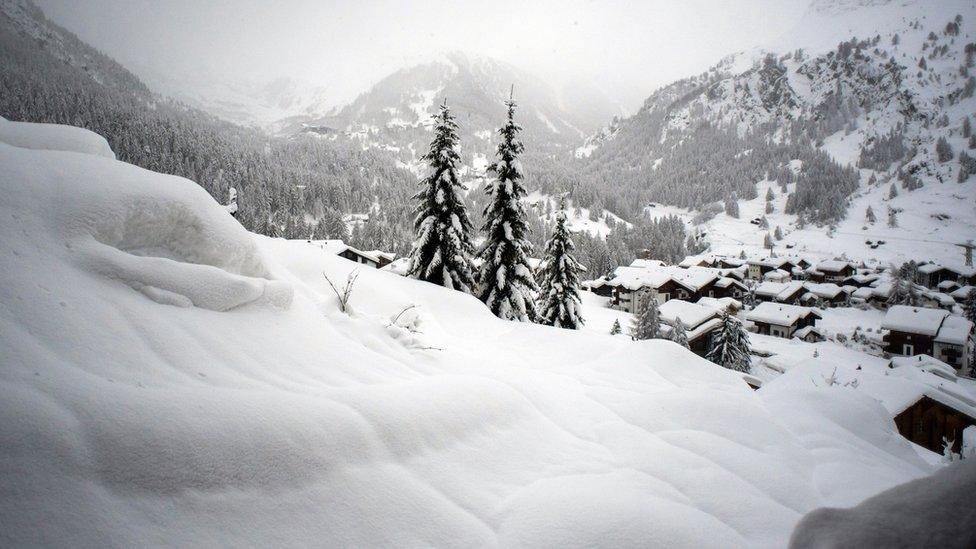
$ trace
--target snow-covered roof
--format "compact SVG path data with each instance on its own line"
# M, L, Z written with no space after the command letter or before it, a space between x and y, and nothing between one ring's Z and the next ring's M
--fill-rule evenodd
M787 272L781 269L776 269L769 271L763 275L763 279L771 281L781 281L788 280L791 275Z
M814 333L818 335L823 338L825 338L824 333L819 329L814 326L806 326L794 332L793 337L802 339L811 333Z
M925 297L930 299L938 303L943 306L952 306L957 302L950 295L940 292L930 291L926 291L922 293Z
M606 284L613 287L622 287L633 291L642 287L659 288L671 280L670 274L660 270L625 266L620 266L615 269L612 277L608 280Z
M697 267L685 268L675 268L671 267L666 270L671 273L672 280L692 290L698 290L720 277L713 269Z
M747 288L741 283L741 282L733 278L727 277L720 277L716 282L716 286L720 288L726 288L730 286L738 286L743 289Z
M897 356L892 358L889 364L891 368L898 368L905 367L918 368L936 375L943 378L953 380L957 379L956 371L952 366L927 354L921 354L912 356Z
M650 259L636 259L631 262L630 266L633 267L645 268L662 267L666 265L663 261Z
M937 289L944 291L950 291L960 287L959 283L953 280L944 280L937 285Z
M802 286L809 292L820 298L833 299L843 292L841 287L833 283L818 283L806 282Z
M674 323L679 317L687 329L694 329L709 319L717 317L720 313L717 309L699 304L676 299L672 299L659 306L659 313L661 320L670 324Z
M751 321L778 325L781 326L789 326L811 314L820 319L820 315L814 309L807 307L771 302L763 302L747 314L746 318Z
M742 302L730 297L723 297L719 298L709 297L702 297L696 302L700 305L712 308L719 311L725 311L731 309L738 311L742 309Z
M836 260L826 260L816 264L815 269L820 272L838 272L847 267L853 267L853 263L848 261Z
M902 305L896 305L889 308L882 323L883 329L933 336L937 334L944 319L950 314L946 310Z
M936 342L945 343L953 345L964 345L972 332L974 327L972 322L960 316L950 315L944 319L935 339Z
M953 291L949 294L958 301L962 301L968 296L970 292L976 289L976 287L970 285L966 285L959 288Z
M780 282L767 281L758 285L755 290L756 295L772 298L778 300L786 299L793 295L802 289L804 284L802 281Z

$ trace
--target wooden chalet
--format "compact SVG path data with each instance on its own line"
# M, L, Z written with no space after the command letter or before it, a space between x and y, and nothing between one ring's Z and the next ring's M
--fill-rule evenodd
M659 313L661 322L667 327L662 326L665 332L669 331L674 328L679 318L686 332L690 350L696 354L703 357L711 350L712 342L712 334L721 327L721 311L715 308L696 303L692 303L682 300L672 299L660 306Z
M809 280L816 282L832 282L840 284L846 279L852 276L856 273L856 269L852 263L848 261L836 260L828 260L819 263L807 271Z
M756 326L756 330L758 334L787 338L791 338L797 330L810 326L815 326L816 322L822 318L818 312L811 308L781 303L765 302L760 304L747 314L746 318Z
M976 424L976 414L967 407L954 405L951 401L926 394L895 416L894 420L900 434L907 439L931 451L941 454L943 450L943 440L952 441L952 452L958 453L962 450L963 430Z
M798 304L801 297L806 291L804 287L804 283L800 281L794 281L790 282L763 282L756 287L754 291L756 299L761 302L773 302L793 304Z
M963 368L972 346L971 337L974 328L972 322L941 309L896 305L888 309L881 327L889 332L883 336L886 352L893 355L913 356L923 354L930 355L958 369Z

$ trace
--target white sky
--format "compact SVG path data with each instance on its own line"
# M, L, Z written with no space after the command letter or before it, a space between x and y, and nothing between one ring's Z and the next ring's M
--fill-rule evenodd
M676 0L672 1L500 0L470 1L280 0L36 0L49 17L148 80L168 79L186 86L199 86L208 80L265 82L286 75L326 86L342 99L350 98L393 70L444 51L461 50L502 59L561 84L578 78L595 84L632 111L658 86L703 70L725 55L768 42L790 28L802 14L809 0Z

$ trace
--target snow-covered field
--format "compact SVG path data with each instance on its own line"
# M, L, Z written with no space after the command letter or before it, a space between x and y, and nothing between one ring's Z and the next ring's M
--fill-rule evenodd
M0 144L0 426L0 546L291 545L370 546L753 546L782 547L803 514L822 505L849 505L933 470L897 432L880 402L847 388L783 383L779 390L754 392L737 376L667 341L636 342L604 334L609 315L593 313L592 329L575 332L497 320L474 297L360 266L306 243L252 236L193 182L136 168L92 151L103 150L104 140L92 134L65 140L66 128L35 126L17 146ZM348 314L341 312L323 273L336 282L359 270Z

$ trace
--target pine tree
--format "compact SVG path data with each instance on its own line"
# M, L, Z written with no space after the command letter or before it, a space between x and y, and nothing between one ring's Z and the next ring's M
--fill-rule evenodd
M540 323L568 329L580 329L585 321L581 317L579 292L579 274L581 267L571 253L575 248L566 225L566 213L561 210L556 215L556 224L552 235L547 244L539 275L540 281L538 312ZM615 323L615 328L619 334L620 328L619 323Z
M866 222L871 223L876 223L876 216L871 206L868 205L865 212L865 218Z
M896 186L894 182L890 185L889 192L889 200L892 199L896 198L898 195L898 191Z
M750 350L748 336L740 322L731 317L728 313L723 313L721 326L714 335L713 346L705 358L716 364L729 369L742 372L748 372L750 367Z
M655 339L660 337L660 326L659 305L655 296L648 294L644 298L639 306L633 323L631 329L632 338L636 340ZM639 300L639 295L635 297Z
M972 322L976 323L976 288L970 290L964 299L962 305L965 317Z
M773 247L773 242L771 237L769 233L767 232L764 237L764 240L763 247L767 249L772 249Z
M421 181L422 190L413 197L418 202L414 224L417 236L412 248L408 270L408 276L468 293L472 291L471 255L474 249L469 236L471 225L463 200L458 191L463 188L457 177L457 167L459 162L457 126L445 100L437 117L430 149L421 159L428 164L431 174Z
M888 212L888 227L895 228L899 227L898 226L897 213L895 209L889 207Z
M668 335L668 339L673 342L686 348L690 348L685 326L680 317L676 317L674 324Z
M522 181L521 164L517 158L524 148L517 135L522 130L514 121L515 103L511 98L506 103L508 110L508 121L499 131L502 140L497 149L497 159L487 170L495 176L486 187L488 202L484 210L485 223L482 228L487 237L478 255L483 261L479 275L480 298L496 316L509 320L529 321L535 318L535 306L530 293L538 289L529 262L529 254L533 248L527 238L528 230L524 206L521 200L526 194ZM577 280L572 280L574 286L561 291L571 293L576 291ZM576 307L571 311L564 313L576 317ZM575 321L567 327L577 328ZM578 304L578 295L572 294L575 298Z
M772 202L768 201L767 201L765 205L765 210L764 210L766 214L770 214L774 212L774 207Z
M615 319L610 331L610 335L618 335L622 333L622 330L618 319Z
M939 162L944 163L952 159L954 155L951 147L945 137L941 137L937 140L936 147L936 151Z
M774 231L774 239L778 241L783 239L783 236L781 228L778 224Z

